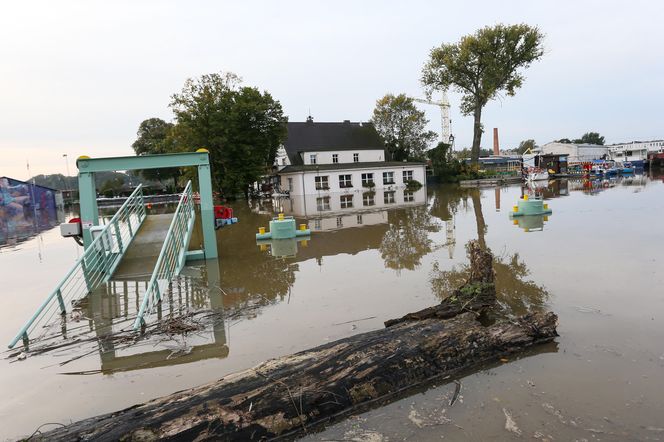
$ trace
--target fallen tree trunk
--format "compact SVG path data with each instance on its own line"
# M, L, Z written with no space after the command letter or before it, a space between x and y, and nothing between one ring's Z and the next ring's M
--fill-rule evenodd
M43 434L44 440L92 440L105 441L128 440L254 440L296 436L313 429L335 418L395 399L412 389L484 364L540 343L549 342L556 336L557 316L552 313L532 313L512 321L483 326L477 319L477 309L468 309L470 299L490 297L493 283L490 253L487 271L486 252L478 253L478 257L484 260L484 270L471 277L470 283L483 282L482 289L463 301L457 315L443 321L435 314L420 318L412 317L398 321L388 328L357 335L292 355L265 362L252 369L232 375L210 384L183 391L120 411L84 420ZM470 245L471 267L474 262Z

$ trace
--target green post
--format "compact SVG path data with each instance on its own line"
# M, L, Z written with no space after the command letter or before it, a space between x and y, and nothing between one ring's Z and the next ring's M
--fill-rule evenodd
M198 166L199 189L200 197L201 219L204 241L204 247L205 259L216 259L218 256L215 227L214 224L214 213L212 187L210 167L209 163L207 164L202 164Z
M94 225L99 225L99 217L97 203L96 187L94 179L94 172L90 172L80 171L78 179L79 183L79 189L80 211L82 225L84 246L86 249L91 244L93 239L89 229Z

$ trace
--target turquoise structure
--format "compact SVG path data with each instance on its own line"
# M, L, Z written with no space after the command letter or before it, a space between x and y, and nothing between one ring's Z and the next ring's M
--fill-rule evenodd
M529 199L527 195L526 195L520 199L517 204L510 213L510 217L514 217L534 215L547 215L552 213L552 210L548 208L548 204L544 203L543 199L539 198L535 199Z
M84 248L89 247L93 240L90 227L99 225L99 213L96 200L97 196L94 174L98 172L109 171L147 169L197 166L199 187L201 216L204 244L204 249L200 251L192 251L187 253L187 259L214 259L218 257L215 229L213 201L209 153L204 149L200 149L196 152L122 157L94 158L83 156L79 157L76 163L79 170L79 191L81 223L82 223Z
M265 232L263 228L259 229L259 233L256 234L256 240L277 239L286 239L298 237L309 236L311 232L305 225L300 226L306 228L297 229L295 219L291 216L287 217L280 213L279 216L272 219L269 224L270 232Z

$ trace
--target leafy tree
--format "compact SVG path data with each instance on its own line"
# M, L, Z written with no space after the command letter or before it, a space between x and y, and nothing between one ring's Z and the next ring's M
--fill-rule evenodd
M587 132L579 139L574 140L574 143L579 144L589 144L604 145L605 141L605 137L596 132Z
M455 177L459 174L460 168L460 164L458 160L453 157L451 150L451 145L440 141L436 147L428 151L427 154L432 166L434 175L443 181L454 181Z
M534 140L533 139L529 139L527 140L521 141L518 148L517 149L517 153L520 154L524 154L526 151L534 149L536 145Z
M140 123L137 133L137 138L132 147L137 155L160 154L172 152L176 151L174 141L171 135L173 124L158 118L150 118ZM181 174L179 168L169 168L165 169L146 169L140 171L141 175L147 179L159 181L173 179L174 183Z
M556 142L561 143L568 144L572 144L572 141L570 139L566 138L562 138L562 139L556 141Z
M457 159L462 160L469 158L471 158L472 153L471 149L467 148L462 149L455 152L455 155ZM480 153L479 156L481 157L485 157L493 155L493 150L487 149L480 149Z
M543 56L543 35L538 28L523 24L507 26L499 24L492 27L484 27L474 34L465 36L457 43L444 44L431 50L430 57L423 69L422 82L429 94L434 90L447 90L451 87L462 94L461 110L464 115L474 115L474 132L471 158L472 164L477 164L479 158L482 132L481 116L483 107L503 90L508 96L513 96L518 88L522 86L524 78L519 70L526 67Z
M218 188L227 196L232 196L240 192L247 194L249 185L265 174L273 163L278 148L285 138L287 118L283 115L281 104L272 98L270 94L251 87L242 87L240 78L232 73L219 74L215 73L187 80L181 92L173 95L170 105L175 114L176 124L172 132L175 141L189 150L197 148L209 149L212 166L213 179Z
M385 141L388 156L391 160L398 161L413 159L422 160L425 156L425 152L428 147L438 136L435 132L425 130L428 122L423 111L417 109L412 99L403 94L397 95L388 94L376 101L376 106L371 120L379 133Z

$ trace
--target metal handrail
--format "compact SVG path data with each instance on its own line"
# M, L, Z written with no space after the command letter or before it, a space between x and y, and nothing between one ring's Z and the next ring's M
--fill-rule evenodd
M141 306L134 324L134 329L138 329L145 324L145 315L151 312L154 306L161 301L163 291L171 282L176 275L180 273L185 263L186 253L193 229L193 224L195 220L195 212L191 181L189 181L184 189L168 230L165 240L159 255L152 275L147 287Z
M9 348L13 348L19 340L23 339L24 345L29 345L29 334L40 322L45 328L58 311L62 317L67 314L67 303L83 298L109 279L133 239L146 216L142 185L139 185L132 193L109 221L107 222L81 256L21 329L9 344Z

